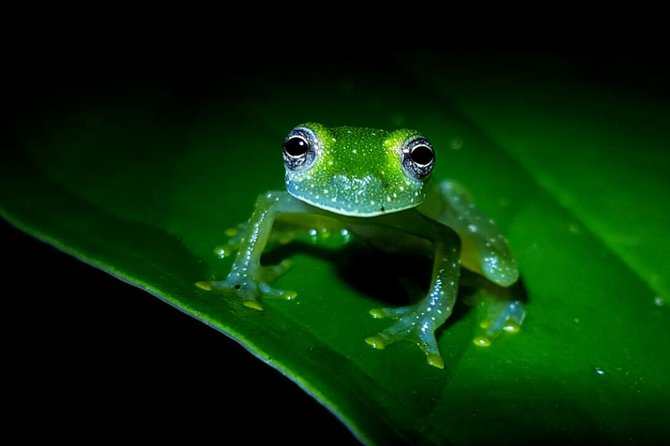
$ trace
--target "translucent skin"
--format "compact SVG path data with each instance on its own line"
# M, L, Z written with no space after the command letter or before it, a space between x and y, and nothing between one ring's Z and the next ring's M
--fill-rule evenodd
M297 296L295 292L275 289L269 283L287 270L287 263L261 268L260 258L267 244L275 240L286 242L302 233L329 231L350 234L371 241L373 245L397 249L428 248L434 259L431 285L425 297L410 306L370 310L372 317L394 319L394 324L365 340L374 348L382 349L393 342L404 340L417 344L425 354L428 364L440 368L444 365L434 333L450 316L456 300L461 265L482 275L498 285L509 286L518 279L518 271L507 242L494 223L479 211L460 187L450 180L434 185L429 176L418 178L403 165L403 149L412 138L421 137L417 131L403 129L392 131L352 127L326 128L319 124L307 123L293 129L309 136L314 151L312 161L299 168L286 164L286 191L270 191L258 197L253 214L221 251L227 255L237 250L237 256L228 277L221 281L196 283L204 290L219 290L237 296L246 307L262 310L261 299L275 297L291 299ZM520 326L525 313L519 301L513 301L498 312L490 326L506 329L508 320ZM282 229L272 229L277 218L283 222Z

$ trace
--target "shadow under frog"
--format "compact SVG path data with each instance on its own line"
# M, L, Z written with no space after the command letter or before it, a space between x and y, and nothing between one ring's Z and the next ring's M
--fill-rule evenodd
M418 302L425 294L430 285L432 260L427 256L420 253L389 252L371 246L363 241L356 240L337 249L328 249L303 241L277 246L267 251L262 258L263 264L276 265L299 254L304 254L325 260L334 265L340 278L349 286L361 294L386 305L402 307ZM473 341L477 345L485 347L504 331L515 332L519 327L504 324L508 321L506 311L511 307L514 311L514 301L525 305L528 301L528 294L522 277L509 287L502 287L462 267L456 304L450 317L435 333L437 338L476 307L483 307L484 315L479 322L480 326Z

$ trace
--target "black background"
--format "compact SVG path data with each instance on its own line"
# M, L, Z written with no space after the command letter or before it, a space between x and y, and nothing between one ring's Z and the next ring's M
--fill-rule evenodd
M355 442L348 430L324 408L285 377L256 359L236 342L148 294L18 231L0 220L0 244L2 248L3 306L3 405L9 410L10 431L20 425L23 439L49 438L67 440L168 440L229 439L240 435L247 442L286 440L310 443L325 433L339 443Z

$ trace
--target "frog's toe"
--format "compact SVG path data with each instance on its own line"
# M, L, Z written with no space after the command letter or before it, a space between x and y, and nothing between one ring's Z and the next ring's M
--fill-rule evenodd
M435 354L427 354L426 357L428 365L435 367L439 369L444 369L445 365L444 361L439 353Z
M297 292L290 290L285 290L279 289L272 287L263 281L259 286L264 298L277 298L287 300L294 300L297 296Z
M486 347L490 346L493 340L504 332L511 333L517 333L520 329L526 314L526 311L523 303L517 300L511 300L513 301L501 302L488 306L487 319L481 322L480 326L486 330L484 335L476 337L473 341L474 344L481 347Z
M238 246L228 243L222 245L216 246L213 251L216 256L221 259L228 258L238 250Z
M378 319L386 318L398 320L414 311L413 307L409 306L403 307L391 307L383 308L371 309L369 313L373 318Z
M384 349L386 346L398 341L409 341L419 346L426 356L427 363L432 366L442 369L444 368L444 362L440 354L436 339L434 335L435 328L428 323L421 323L420 319L414 316L406 316L400 318L397 322L376 335L366 338L365 342L376 349Z
M208 281L199 281L195 283L195 286L203 290L208 291L213 291L214 289L213 285L212 287L212 282Z
M526 311L523 303L517 300L505 302L490 307L488 314L488 319L483 324L483 328L487 329L487 335L494 336L499 334L503 331L508 332L515 333L519 331L525 317Z
M263 311L263 309L262 305L258 300L254 299L242 299L242 305L243 305L248 308L259 311Z
M264 282L271 282L275 280L279 277L286 273L293 265L293 261L289 259L283 259L280 263L276 265L266 266L261 267L261 272L260 274Z

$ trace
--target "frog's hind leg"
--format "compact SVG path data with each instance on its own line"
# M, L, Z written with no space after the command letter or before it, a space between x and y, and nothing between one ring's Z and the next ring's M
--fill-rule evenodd
M475 206L465 189L455 181L445 180L438 185L438 192L429 205L421 207L421 212L442 223L452 228L458 233L462 243L461 262L467 268L483 275L493 282L501 286L509 286L517 280L519 275L518 268L509 248L507 240L493 221Z
M427 296L415 304L409 306L396 308L373 309L370 313L376 318L389 318L397 320L394 324L375 335L367 338L366 342L374 348L381 349L394 342L403 340L412 342L418 345L426 355L427 363L440 369L444 368L444 362L440 354L434 332L439 327L445 322L452 312L456 299L460 269L459 260L460 245L455 234L451 234L446 243L442 241L436 243L436 248L432 282Z

